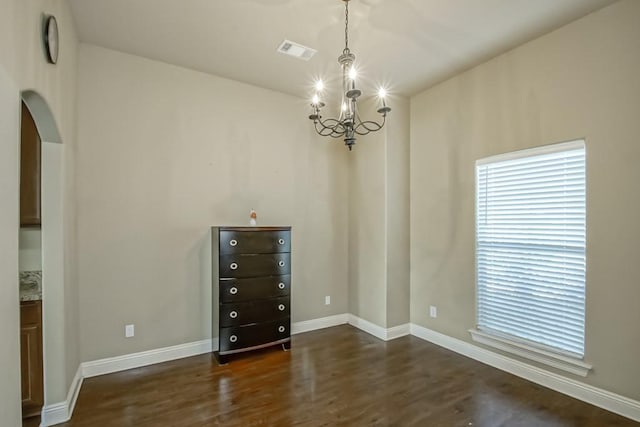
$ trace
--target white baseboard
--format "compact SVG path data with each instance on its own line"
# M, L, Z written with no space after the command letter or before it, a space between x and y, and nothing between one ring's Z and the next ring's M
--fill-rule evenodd
M292 335L335 326L348 323L348 314L339 314L331 316L303 321L293 323L291 327Z
M415 324L410 324L410 331L412 335L496 368L562 393L637 421L640 421L640 402L551 372L536 367L502 355L461 340L448 336Z
M87 378L155 364L197 355L214 351L218 349L218 339L214 338L213 340L209 339L162 348L92 361L81 363L83 377ZM292 333L296 334L329 327L347 323L347 314L341 314L322 318L299 322L292 324Z
M386 329L382 327L352 314L348 314L348 323L353 326L369 334L374 336L379 339L386 340Z
M481 362L586 402L640 422L640 402L527 364L493 352L464 341L439 333L415 324L405 324L386 329L382 327L351 314L342 314L299 322L292 324L292 335L347 323L382 340L386 341L410 334ZM66 401L45 406L42 412L42 426L49 426L68 421L71 417L83 379L91 377L207 353L218 348L218 339L210 339L190 343L82 363L79 368L70 387Z
M141 352L81 363L83 377L88 378L92 377L150 365L211 352L213 348L217 348L217 343L213 343L211 339L204 340Z
M71 384L65 401L50 405L44 406L41 413L41 426L44 427L55 425L68 421L70 419L74 409L83 380L81 368L79 365Z
M92 361L81 363L82 377L87 378L126 370L193 356L214 351L218 349L218 339L214 338L213 340L209 339L162 348L135 353ZM341 314L322 318L299 322L292 324L292 333L296 334L329 327L347 323L348 318L346 314Z
M214 338L162 348L81 363L70 387L66 401L45 406L42 411L41 425L45 427L65 422L71 418L83 379L174 360L206 353L217 350L219 345L218 339ZM292 323L292 334L297 334L353 322L357 322L357 327L371 333L364 327L381 333L382 339L392 339L387 337L395 337L408 334L403 331L404 325L387 330L357 317L346 314L340 314L322 318Z
M69 409L69 417L70 419L75 407L77 400L83 381L84 377L83 377L80 365L77 370L72 383L69 389L67 399L69 403L68 407Z
M408 323L404 324L389 328L386 331L386 340L391 340L404 336L410 335L410 325L411 324Z
M401 325L386 329L380 326L368 321L351 314L348 314L348 323L353 326L366 332L382 340L386 341L401 337L402 336L409 335L410 331L409 324Z
M41 415L41 422L40 426L43 427L51 426L62 423L68 421L71 417L71 413L67 402L62 402L50 405L46 405L42 410Z

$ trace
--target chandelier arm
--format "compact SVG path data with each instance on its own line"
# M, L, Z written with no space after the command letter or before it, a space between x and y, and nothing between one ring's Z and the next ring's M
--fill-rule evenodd
M330 129L337 133L342 133L346 132L345 126L344 125L341 120L331 118L325 119L323 122L320 118L316 120L318 121L318 122L323 128Z
M331 134L331 130L327 128L319 128L316 122L315 128L316 132L320 135L323 136L330 136Z
M334 129L327 127L318 127L318 124L316 124L315 129L318 134L322 136L330 136L334 138L338 138L340 135L337 134Z
M319 119L314 122L316 132L322 136L330 136L334 138L338 138L343 136L346 132L345 128L341 122L335 119L330 118L323 121ZM319 124L321 128L318 127Z
M371 132L379 131L384 125L387 117L383 117L382 123L378 123L373 121L369 121L359 122L354 128L355 133L359 135L365 135ZM365 130L360 130L363 128Z

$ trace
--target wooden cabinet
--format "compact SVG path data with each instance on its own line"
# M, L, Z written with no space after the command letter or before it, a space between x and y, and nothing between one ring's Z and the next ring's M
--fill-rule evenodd
M37 227L41 225L41 141L34 120L24 102L22 104L21 134L20 171L20 225L23 227Z
M212 274L214 296L217 302L213 312L214 325L212 329L219 339L219 349L215 354L220 363L226 363L230 355L273 345L280 344L286 349L290 348L290 337L291 241L291 227L212 227Z
M20 304L21 346L21 380L22 402L22 411L23 417L27 417L39 415L44 402L43 375L42 327L42 306L41 301L27 301Z

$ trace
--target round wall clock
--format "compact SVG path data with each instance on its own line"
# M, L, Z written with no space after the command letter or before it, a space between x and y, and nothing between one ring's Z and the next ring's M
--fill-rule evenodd
M50 15L45 18L43 30L43 36L45 49L46 53L47 61L52 64L56 64L57 63L59 47L58 28L56 18L52 15Z

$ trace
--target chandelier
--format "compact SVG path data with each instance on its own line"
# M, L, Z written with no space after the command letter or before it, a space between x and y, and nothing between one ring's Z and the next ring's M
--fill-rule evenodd
M350 0L343 0L345 5L345 47L342 53L338 58L342 73L342 97L340 107L340 113L338 118L323 118L320 111L325 105L321 98L324 87L322 80L318 80L315 85L316 91L312 99L309 119L313 121L316 132L320 135L343 139L350 152L356 142L356 135L363 135L380 130L385 124L386 116L392 109L385 104L386 91L381 87L378 93L381 104L377 111L382 117L381 123L368 120L362 121L358 113L357 100L363 93L356 86L357 71L354 65L355 56L350 50L348 44L348 31L349 15L348 6Z

